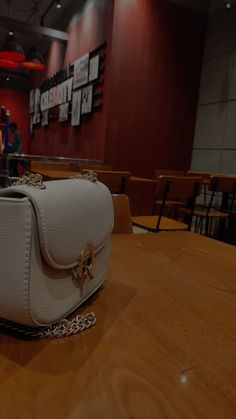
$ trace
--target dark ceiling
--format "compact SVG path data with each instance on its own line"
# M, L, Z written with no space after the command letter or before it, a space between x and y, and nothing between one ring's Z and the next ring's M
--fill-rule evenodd
M46 15L43 22L43 26L66 32L68 26L73 15L80 12L86 0L61 0L62 7L59 10L56 6L56 1L48 0L0 0L0 45L3 44L5 37L9 30L13 30L17 40L23 47L27 51L34 44L42 54L46 53L50 43L50 39L38 31L36 27L40 28L42 17L50 5L52 6ZM33 25L34 30L33 33L30 29Z
M187 8L193 10L206 14L209 13L213 13L217 11L225 8L226 3L230 3L232 6L235 2L235 0L228 0L230 1L224 0L165 0L167 1Z

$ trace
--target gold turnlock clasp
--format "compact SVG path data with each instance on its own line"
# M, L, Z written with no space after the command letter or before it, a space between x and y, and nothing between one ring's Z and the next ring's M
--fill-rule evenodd
M73 273L76 279L86 279L88 275L91 280L94 278L93 270L94 258L94 250L92 246L88 245L81 251L78 264L73 270Z

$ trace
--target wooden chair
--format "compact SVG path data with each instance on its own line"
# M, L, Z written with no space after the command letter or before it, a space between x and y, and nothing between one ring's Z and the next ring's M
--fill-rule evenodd
M35 172L42 170L47 170L45 171L54 170L60 171L59 170L65 171L69 170L69 163L52 162L36 161L31 161L30 164L30 171Z
M157 179L157 181L160 176L184 176L185 172L182 170L178 170L160 169L156 169L155 172L155 179ZM174 217L177 207L183 205L183 202L175 200L168 200L165 205L167 214L168 215L172 214ZM157 197L158 189L155 194L154 201L153 210L153 214L155 214L159 209L162 203Z
M112 194L123 194L126 192L128 183L130 178L130 172L124 171L105 171L95 170L93 171L97 173L98 179L99 181L103 183L108 187ZM84 169L81 173L85 173L88 171Z
M155 179L158 179L160 175L161 176L183 176L185 175L185 171L181 170L164 169L155 169L154 175L155 173Z
M133 232L131 219L131 215L128 196L123 194L113 194L112 197L113 201L114 213L114 225L113 229L112 234L129 234Z
M196 177L192 178L190 177L160 176L158 180L156 193L159 202L161 202L159 214L157 215L144 216L132 217L132 221L133 225L152 232L186 230L190 231L196 198L200 194L202 183L202 178ZM185 202L188 209L187 218L186 216L183 223L174 219L163 216L166 204L170 200L176 200L178 199L182 202Z
M79 172L83 170L95 170L108 171L112 171L112 166L105 166L92 165L88 164L88 165L85 164L83 165L75 163L69 163L69 170L73 171L74 172Z
M205 235L210 236L212 232L212 226L214 220L222 220L221 225L221 234L225 227L225 221L233 211L233 206L236 194L236 177L232 176L212 176L209 180L208 187L208 191L211 192L210 198L208 204L202 205L195 209L194 214L196 216L195 231L200 231L202 235L204 221L205 223ZM221 201L221 205L219 209L214 205L214 201L217 192L222 194Z

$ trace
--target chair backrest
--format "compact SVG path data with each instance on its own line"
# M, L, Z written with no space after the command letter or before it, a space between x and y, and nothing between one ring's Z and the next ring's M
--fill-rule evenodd
M158 180L159 176L183 176L185 175L185 171L181 170L162 169L155 169L154 175L156 180L157 178Z
M93 171L97 173L98 179L98 180L106 185L112 193L117 194L123 194L126 192L128 183L130 178L130 172L122 171L105 171L95 170ZM84 169L81 173L85 173L88 171Z
M211 176L210 179L208 186L209 191L212 191L226 193L235 193L236 183L236 177L228 175L229 176Z
M128 234L133 232L131 219L131 215L128 196L123 194L113 194L112 197L113 201L114 213L114 225L113 229L112 234Z
M85 164L83 165L75 163L69 163L69 170L76 172L79 172L83 170L95 170L108 171L112 171L112 166L105 166L92 165L88 164L88 165Z
M30 164L30 170L36 172L39 170L64 170L69 170L69 163L52 162L40 161L31 161Z
M201 177L205 179L203 180L207 180L209 181L211 177L211 176L210 172L205 172L195 171L189 170L186 174L186 176L195 177Z
M189 209L188 222L187 222L189 230L191 229L192 218L195 206L196 198L200 194L202 186L203 178L199 177L178 176L160 176L157 182L156 195L157 199L161 202L160 209L158 217L157 226L157 230L160 224L161 218L165 209L165 205L167 201L174 200L186 201L186 205Z
M212 205L215 193L220 192L223 194L221 207L222 211L227 209L231 211L233 207L234 202L236 195L236 176L232 176L230 175L226 176L222 175L223 176L211 176L208 186L208 190L212 192L209 204L208 209L210 209ZM230 195L231 199L229 200Z
M171 176L159 176L157 183L156 193L159 200L163 200L165 197L165 200L186 200L190 198L198 196L200 193L203 179L201 177Z

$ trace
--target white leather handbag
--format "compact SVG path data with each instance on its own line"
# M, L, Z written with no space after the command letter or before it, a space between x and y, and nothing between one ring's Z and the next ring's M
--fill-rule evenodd
M0 317L2 322L12 328L12 322L22 325L37 327L39 332L47 330L43 326L47 326L57 323L55 334L61 335L60 331L66 329L65 320L58 322L72 312L97 290L106 278L108 267L110 251L110 238L113 226L113 206L110 192L105 185L97 181L95 174L89 174L86 179L82 178L46 182L42 183L39 175L24 177L17 185L0 190L0 229L1 233L0 246ZM70 326L76 330L75 322L79 329L83 329L95 323L95 316L91 313L87 316L79 316ZM49 327L49 336L53 330ZM22 326L26 331L30 329Z

